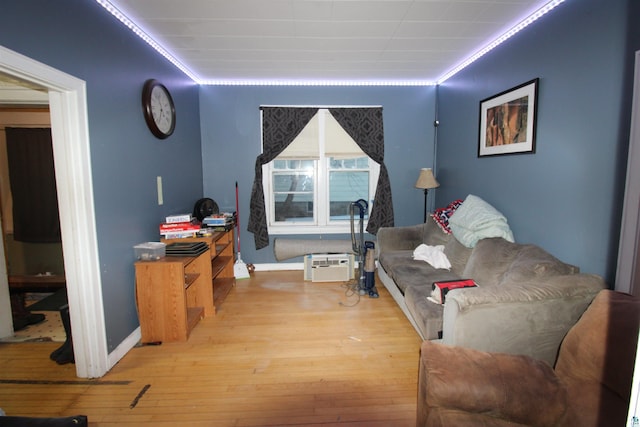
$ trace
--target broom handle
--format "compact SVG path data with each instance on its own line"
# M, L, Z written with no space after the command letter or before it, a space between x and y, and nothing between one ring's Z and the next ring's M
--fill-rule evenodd
M235 184L236 196L236 217L237 237L237 251L239 254L240 250L240 225L239 216L240 218L239 209L239 203L238 188L238 184L236 180Z

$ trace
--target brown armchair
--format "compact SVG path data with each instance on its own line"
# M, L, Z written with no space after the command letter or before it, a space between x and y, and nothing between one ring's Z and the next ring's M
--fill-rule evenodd
M604 289L597 296L578 322L569 331L561 345L554 370L545 362L522 356L485 352L424 341L421 351L418 394L417 426L453 426L457 427L502 426L624 426L628 411L640 319L640 300L629 295Z

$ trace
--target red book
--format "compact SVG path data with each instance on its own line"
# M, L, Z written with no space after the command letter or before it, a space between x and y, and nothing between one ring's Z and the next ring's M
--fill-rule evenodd
M200 229L200 224L195 224L191 222L179 222L177 223L161 223L159 227L161 233L164 232L190 231L196 231Z
M445 304L445 299L447 294L450 290L455 289L473 287L478 287L474 280L470 279L459 279L461 280L440 281L434 282L432 286L432 298L437 302L441 304Z

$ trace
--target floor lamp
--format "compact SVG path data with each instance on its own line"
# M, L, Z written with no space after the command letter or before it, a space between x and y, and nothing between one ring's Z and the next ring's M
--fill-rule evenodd
M424 190L424 221L426 224L427 214L427 195L429 189L436 188L440 185L434 176L431 168L421 168L420 173L415 185L416 188Z

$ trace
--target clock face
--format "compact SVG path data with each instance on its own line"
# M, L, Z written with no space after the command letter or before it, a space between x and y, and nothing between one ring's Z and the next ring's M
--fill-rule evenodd
M175 110L172 98L166 87L155 80L151 79L146 82L143 89L142 103L146 122L152 133L157 137L162 139L166 138L172 134L175 128Z

